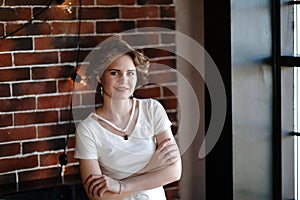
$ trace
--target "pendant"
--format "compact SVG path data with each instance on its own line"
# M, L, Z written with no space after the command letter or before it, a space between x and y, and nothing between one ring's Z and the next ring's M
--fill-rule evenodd
M128 135L125 135L124 138L124 140L128 140Z

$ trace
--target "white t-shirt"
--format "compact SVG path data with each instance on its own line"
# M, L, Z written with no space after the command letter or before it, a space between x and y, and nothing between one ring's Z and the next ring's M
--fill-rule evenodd
M156 147L155 140L155 136L164 131L170 128L171 124L163 107L158 101L151 99L137 99L139 107L139 112L136 124L134 129L127 140L122 137L115 134L106 129L92 117L96 113L92 113L76 127L76 135L75 158L84 159L98 159L102 173L115 179L120 180L130 176L145 167L152 157ZM130 197L123 199L130 200L166 200L163 187L159 187L151 190L142 191Z

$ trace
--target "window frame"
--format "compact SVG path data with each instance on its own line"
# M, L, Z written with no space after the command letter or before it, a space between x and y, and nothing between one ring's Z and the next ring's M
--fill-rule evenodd
M282 0L274 0L272 3L272 31L273 35L272 42L273 47L272 52L273 80L273 139L272 137L273 149L273 199L295 199L296 192L295 187L295 174L294 157L295 153L294 144L295 140L294 135L294 86L294 72L293 68L298 65L300 67L300 57L295 56L293 55L294 49L294 39L293 20L294 13L293 10L293 6L300 3L300 1Z

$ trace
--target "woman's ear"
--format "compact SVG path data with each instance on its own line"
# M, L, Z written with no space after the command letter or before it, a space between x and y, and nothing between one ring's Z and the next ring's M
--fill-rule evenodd
M99 76L97 76L97 79L98 83L102 84L101 83L101 77Z

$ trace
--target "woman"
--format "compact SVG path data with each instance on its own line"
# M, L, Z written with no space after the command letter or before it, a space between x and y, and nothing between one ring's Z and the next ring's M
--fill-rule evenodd
M113 40L104 43L98 51L93 65L88 66L86 74L91 83L96 83L100 89L103 100L103 104L99 107L77 126L75 156L80 161L80 171L84 186L89 199L107 199L112 200L116 199L131 200L165 200L166 198L162 186L180 179L181 173L181 161L179 151L170 128L171 124L162 106L156 100L150 99L135 99L133 95L137 82L144 79L148 71L149 65L149 60L143 55L135 50L122 40Z

